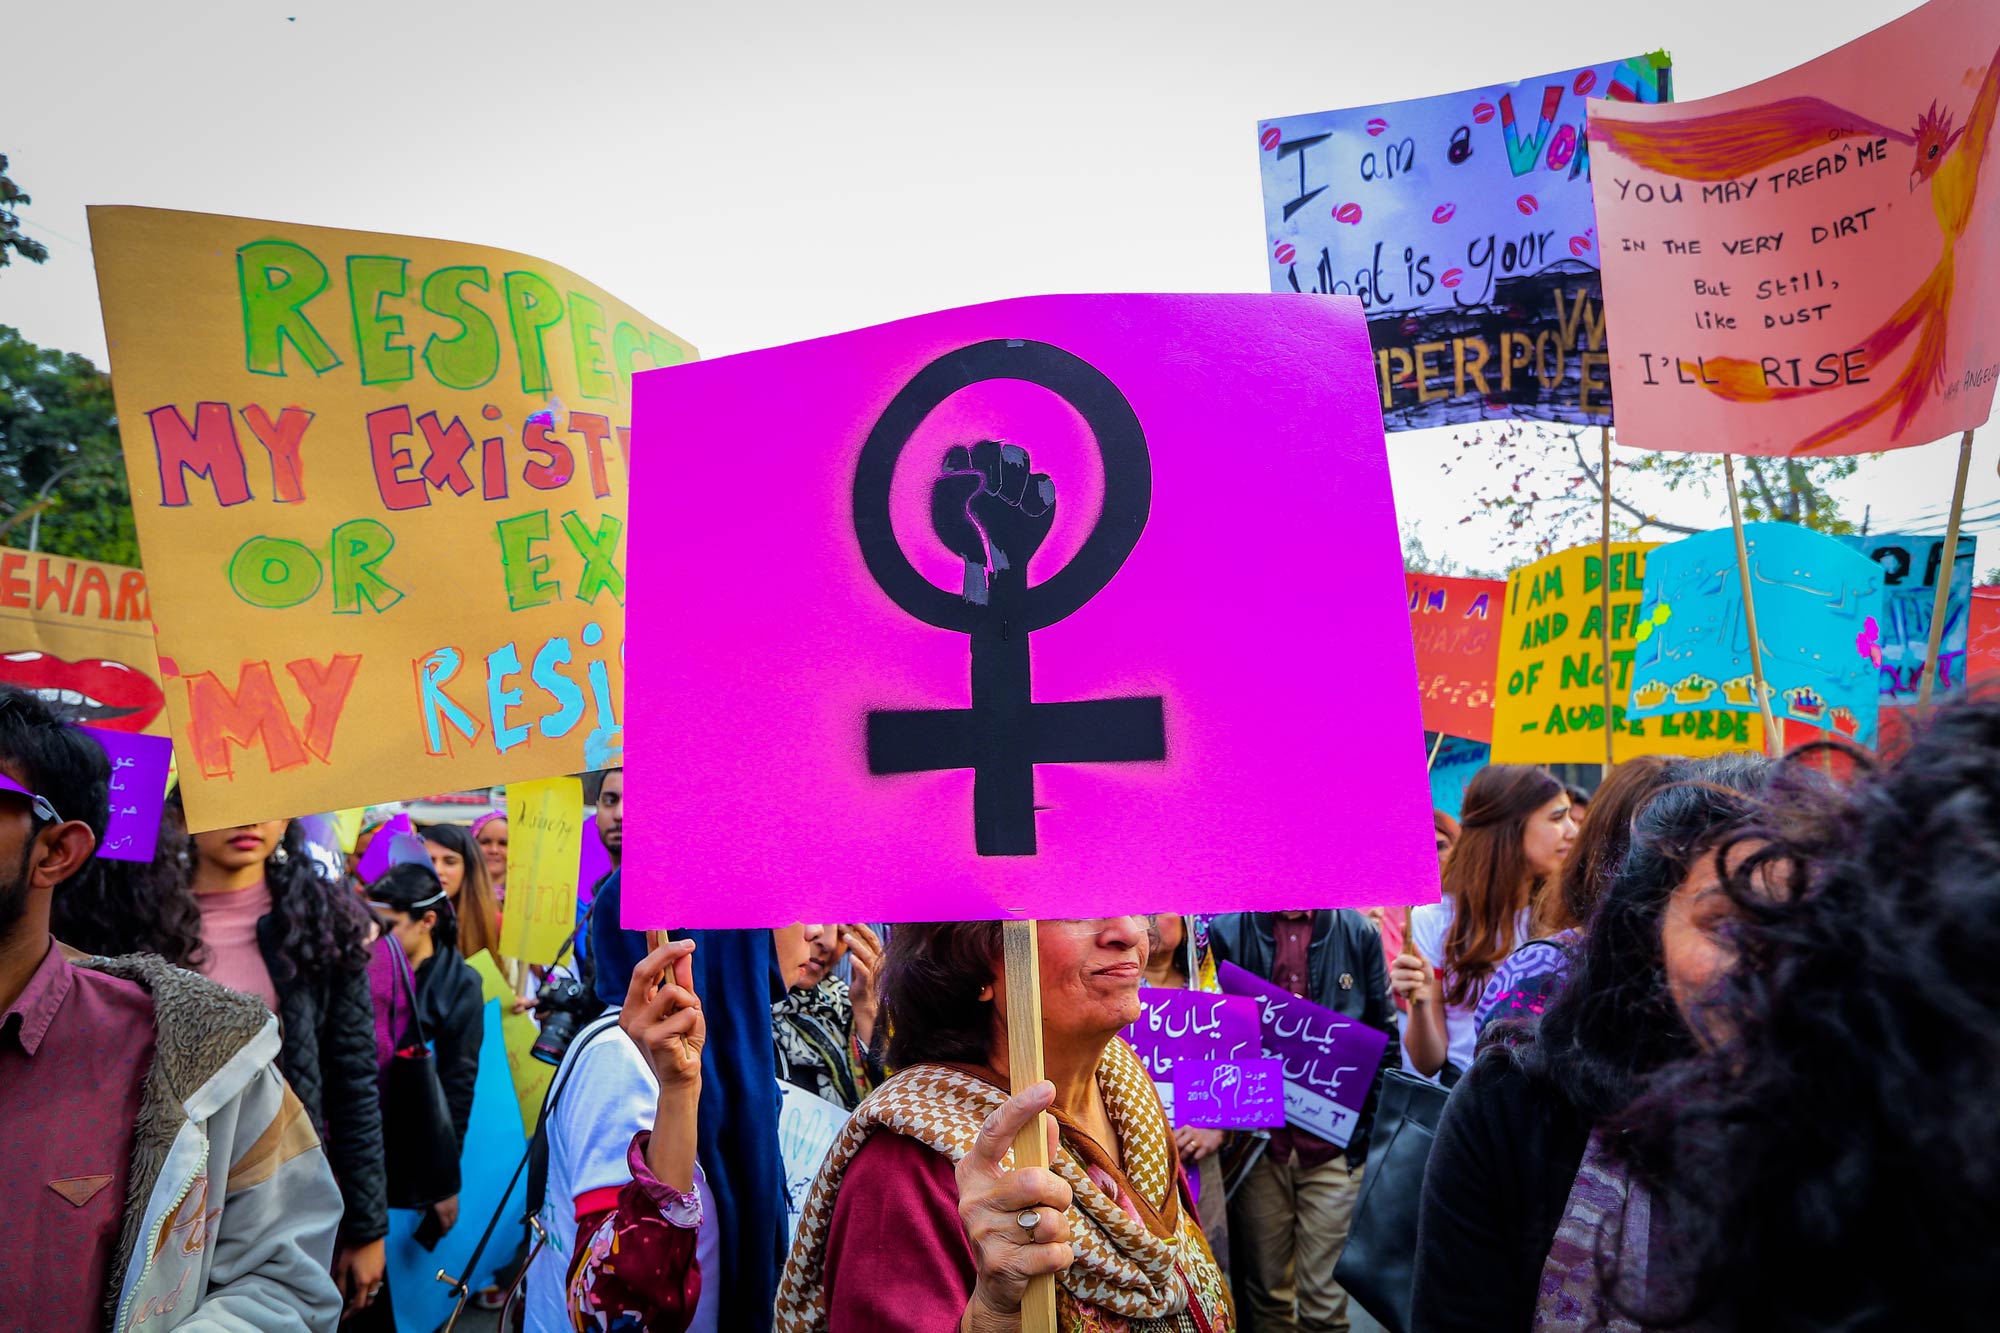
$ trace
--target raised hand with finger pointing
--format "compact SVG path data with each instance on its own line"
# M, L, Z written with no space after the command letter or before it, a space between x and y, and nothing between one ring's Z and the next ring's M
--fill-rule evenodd
M706 1034L705 1016L692 979L693 940L666 941L635 968L619 1018L620 1026L645 1057L659 1083L654 1130L645 1150L648 1165L657 1179L684 1194L693 1191L696 1148L696 1118L701 1088L701 1056Z

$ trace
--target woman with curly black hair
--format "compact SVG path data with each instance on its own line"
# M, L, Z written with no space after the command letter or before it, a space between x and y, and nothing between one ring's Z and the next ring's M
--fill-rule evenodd
M1795 1333L1987 1328L2000 1304L1994 1243L2000 1232L2000 819L2000 703L1983 701L1943 712L1895 765L1861 780L1827 811L1775 810L1716 892L1735 920L1725 943L1740 962L1701 1001L1702 1055L1663 1071L1624 1118L1621 1146L1655 1220L1645 1235L1627 1221L1618 1264L1629 1273L1639 1252L1648 1278L1643 1292L1613 1291L1642 1321Z
M381 1114L378 1096L374 1014L367 974L371 953L371 922L358 899L320 876L296 823L274 820L193 834L189 886L202 917L203 969L212 978L265 999L282 1021L281 1069L322 1135L342 1191L345 1209L335 1270L353 1314L379 1295L385 1267L383 1239L387 1230Z
M1554 1251L1578 1186L1595 1167L1598 1130L1640 1096L1646 1075L1696 1051L1696 1039L1675 998L1700 990L1720 964L1712 940L1720 924L1713 855L1754 814L1773 767L1760 756L1738 755L1674 764L1634 822L1627 859L1597 909L1567 987L1518 1044L1495 1044L1482 1052L1447 1104L1428 1163L1422 1195L1412 1314L1416 1330L1482 1333L1572 1326L1537 1322L1539 1301L1564 1296Z

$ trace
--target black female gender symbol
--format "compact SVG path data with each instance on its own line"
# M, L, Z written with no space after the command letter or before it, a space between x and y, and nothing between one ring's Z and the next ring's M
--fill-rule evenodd
M979 855L1033 855L1036 851L1033 771L1035 764L1159 760L1165 758L1163 704L1160 696L1039 703L1032 701L1029 634L1070 616L1108 583L1135 547L1150 511L1151 471L1143 430L1127 399L1105 375L1078 357L1046 343L1008 339L969 345L939 357L918 373L892 400L871 432L858 460L853 491L855 529L869 573L894 603L923 623L970 636L972 706L968 709L876 711L866 718L869 772L879 775L971 768L974 773L974 833ZM939 403L963 388L997 378L1039 384L1067 400L1093 432L1105 473L1103 509L1081 549L1056 575L1031 588L1026 583L1026 557L989 559L984 601L938 589L910 564L890 525L890 487L897 458L922 422ZM986 442L974 450L953 449L946 459L951 476L968 475L979 450L1031 490L1048 479L1027 477L1027 455ZM1040 494L1041 518L1055 503L1049 486ZM1013 488L1010 500L1019 515L1022 492ZM987 493L1003 484L988 470ZM1047 525L1027 540L1038 546Z

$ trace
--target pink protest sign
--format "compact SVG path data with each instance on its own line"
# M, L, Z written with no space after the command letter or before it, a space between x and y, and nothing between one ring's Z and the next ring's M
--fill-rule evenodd
M1352 299L1244 296L1044 296L953 310L791 346L709 361L637 379L628 616L627 865L623 923L632 928L761 926L801 919L893 921L1097 916L1157 908L1211 913L1297 904L1434 900L1437 874L1401 560L1365 325Z
M2000 9L1987 0L1933 0L1919 10L1796 69L1721 96L1666 106L1597 101L1590 104L1592 165L1619 442L1646 448L1767 454L1847 454L1921 444L1985 423L2000 375L2000 328L1990 314L2000 295L2000 219L1991 139L2000 93Z

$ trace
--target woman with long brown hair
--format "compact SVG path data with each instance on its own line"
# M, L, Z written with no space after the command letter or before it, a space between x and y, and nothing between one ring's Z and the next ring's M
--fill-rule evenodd
M424 829L423 837L435 872L458 918L457 947L462 956L469 959L488 949L498 962L499 914L481 850L468 827L442 822Z
M1476 1034L1471 1013L1490 974L1529 936L1536 897L1557 881L1577 832L1564 786L1542 767L1493 764L1475 775L1466 790L1460 816L1460 835L1443 870L1443 901L1412 910L1408 942L1391 969L1391 987L1411 1003L1403 1041L1410 1066L1426 1077L1441 1074L1450 1083L1471 1064Z
M1590 919L1628 853L1633 821L1665 784L1673 760L1660 754L1631 758L1610 769L1590 800L1592 812L1569 851L1559 882L1543 890L1534 906L1533 938L1522 945L1494 971L1473 1009L1474 1031L1482 1040L1489 1022L1533 1019L1544 1012L1566 981ZM1570 792L1573 810L1578 800L1573 787Z

